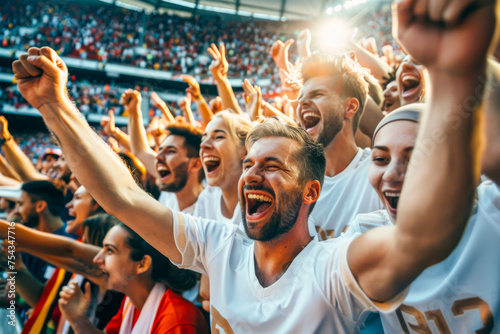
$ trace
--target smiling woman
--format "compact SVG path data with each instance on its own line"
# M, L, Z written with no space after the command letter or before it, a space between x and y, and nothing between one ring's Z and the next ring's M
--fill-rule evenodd
M369 171L369 180L371 184L376 191L385 207L392 222L396 221L398 203L403 185L408 165L416 142L419 125L420 114L423 110L424 104L413 104L399 108L384 118L379 124L376 129L373 137L372 160Z
M246 152L244 145L246 135L252 126L249 120L228 110L217 113L207 126L202 138L200 154L208 186L200 195L197 202L194 215L199 217L221 221L231 224L239 225L241 218L239 207L237 185L242 171L241 164Z
M424 66L420 64L410 56L406 56L398 69L396 76L398 86L398 90L402 106L417 102L423 102L425 95L425 77L427 71Z

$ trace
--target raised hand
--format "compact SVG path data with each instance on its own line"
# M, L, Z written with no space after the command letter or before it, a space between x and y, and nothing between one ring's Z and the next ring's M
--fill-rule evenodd
M67 286L64 286L59 294L60 298L58 302L61 312L64 316L70 323L74 323L87 318L87 313L92 299L91 294L90 283L86 281L85 288L85 293L82 292L76 281L70 281Z
M126 109L129 113L136 113L140 111L141 101L142 103L142 97L140 92L136 90L128 89L122 94L120 101L120 102Z
M297 45L298 51L300 58L305 58L309 57L311 53L310 49L311 39L311 33L309 29L304 29L299 33L297 41Z
M382 48L382 55L381 59L385 62L391 67L395 65L395 58L394 51L392 45L384 45Z
M103 116L100 123L103 128L103 130L104 134L108 136L112 136L116 133L116 129L114 116L114 112L110 109L108 113L109 116Z
M262 115L262 95L261 90L259 86L252 86L248 79L245 79L242 85L244 92L245 105L246 111L252 121L257 121Z
M12 67L19 90L24 97L34 108L39 109L45 104L56 103L63 103L69 100L66 93L66 86L68 74L66 66L59 56L50 48L44 47L42 48L30 48L27 55L21 55L19 60L14 61Z
M193 114L191 107L191 103L192 97L190 93L187 93L187 94L179 104L180 107L182 108L183 112L185 118L188 123L194 126L196 125L196 121Z
M116 139L112 137L108 137L108 143L113 151L116 153L120 153L122 151L119 145L117 140Z
M175 120L170 110L164 101L158 96L156 92L153 91L150 95L151 98L153 102L162 112L162 119L164 120L165 126L169 123L174 122L175 122Z
M460 75L476 71L478 66L484 67L485 61L484 56L490 45L496 23L495 0L426 0L405 0L393 3L394 29L393 34L405 50L420 63L428 68L430 72Z
M294 100L297 99L303 84L302 79L299 78L299 76L293 67L294 66L290 66L290 71L286 71L280 68L280 73L282 85L283 92L287 95L290 100Z
M211 63L209 68L212 74L213 78L217 81L221 81L227 78L228 68L228 63L225 56L225 47L223 43L221 43L219 49L215 44L211 44L211 47L207 49L213 59L212 63Z
M186 90L186 92L190 94L193 100L199 100L203 97L202 96L199 84L194 77L193 77L189 75L182 75L182 80L188 83L190 85L189 86Z
M363 41L362 46L363 48L372 54L376 56L379 56L378 52L377 47L376 41L374 37L369 37Z
M291 70L289 61L288 57L288 53L290 46L294 43L294 39L289 39L284 43L280 40L276 41L272 46L270 50L270 54L279 69L283 69L289 72Z
M8 122L5 118L4 116L0 116L0 123L1 127L0 134L0 138L8 140L9 139L12 137L8 129Z
M209 101L209 105L213 113L214 114L215 114L223 110L222 105L222 101L220 97L218 95L217 97Z

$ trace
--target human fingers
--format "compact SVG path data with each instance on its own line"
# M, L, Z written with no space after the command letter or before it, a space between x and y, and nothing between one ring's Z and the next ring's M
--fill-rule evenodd
M27 70L24 67L20 60L17 60L13 62L12 69L16 79L19 80L19 79L30 78L31 76Z
M450 0L432 0L434 1L429 1L428 6L428 12L427 14L430 19L437 22L442 20L443 14Z
M33 77L39 76L43 73L41 69L31 64L27 59L30 56L27 54L25 54L20 56L19 60L28 74Z
M68 73L68 71L66 65L53 49L48 47L42 47L40 50L40 55L44 55L46 57L51 61L56 64L57 67L62 70L66 73Z
M419 16L427 16L427 14L428 0L416 0L414 5L413 10L414 15ZM436 1L441 1L439 0L433 0Z

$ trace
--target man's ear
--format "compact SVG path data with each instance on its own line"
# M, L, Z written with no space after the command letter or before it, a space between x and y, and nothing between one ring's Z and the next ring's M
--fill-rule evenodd
M358 111L360 104L358 100L359 99L352 97L354 98L349 98L345 100L345 107L344 118L353 118L354 116Z
M152 259L150 255L144 255L142 259L138 263L136 267L137 276L144 273L151 269L152 269Z
M321 187L321 183L317 180L311 180L306 183L306 184L303 195L303 203L309 205L311 205L317 201L320 195Z
M38 214L40 214L48 208L47 203L47 202L43 200L38 200L35 205L35 209Z
M191 165L190 169L192 168L198 171L199 170L203 168L201 160L201 158L191 158Z

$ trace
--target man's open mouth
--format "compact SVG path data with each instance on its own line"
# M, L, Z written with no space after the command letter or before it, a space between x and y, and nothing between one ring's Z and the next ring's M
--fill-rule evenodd
M203 158L203 164L204 164L206 168L208 173L211 173L215 171L219 168L220 164L220 158L213 156L207 156Z
M385 190L384 195L389 206L390 211L392 212L396 212L399 199L401 192L399 191L386 191Z
M302 124L304 129L307 130L315 127L320 122L321 118L320 114L316 112L307 110L309 111L302 112Z
M394 105L394 101L391 99L386 99L385 102L385 109L389 109Z
M171 172L166 166L162 165L158 165L157 167L157 171L160 176L162 179L165 178L171 174Z
M245 193L246 199L246 211L247 219L254 220L260 219L266 215L272 207L274 203L274 199L271 195L261 191L257 192L252 192L250 191Z

